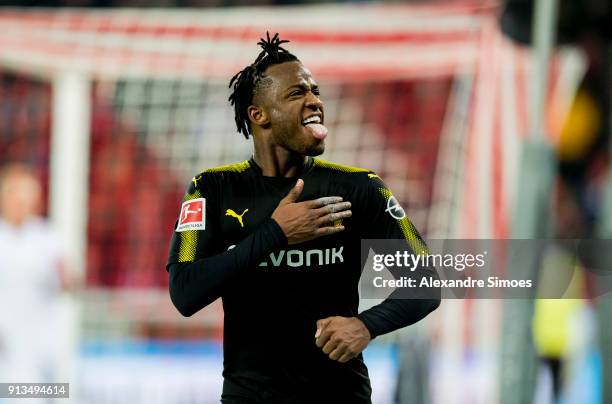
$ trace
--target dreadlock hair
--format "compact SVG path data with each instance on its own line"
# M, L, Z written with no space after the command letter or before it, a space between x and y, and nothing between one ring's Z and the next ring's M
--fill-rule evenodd
M234 108L237 131L242 134L248 139L251 132L247 112L247 108L252 104L253 96L262 88L266 87L270 83L265 80L264 71L270 66L292 61L300 61L297 57L279 45L290 42L287 40L281 40L277 32L271 39L269 32L266 32L267 39L260 38L258 45L263 49L252 64L247 66L231 78L229 85L233 90L228 100Z

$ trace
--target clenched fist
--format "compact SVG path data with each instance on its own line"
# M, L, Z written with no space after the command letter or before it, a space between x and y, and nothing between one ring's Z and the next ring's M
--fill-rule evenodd
M315 336L317 347L322 348L323 352L328 355L330 359L344 363L355 357L365 349L371 339L371 335L362 321L356 317L345 317L335 316L322 319L317 321L317 330Z

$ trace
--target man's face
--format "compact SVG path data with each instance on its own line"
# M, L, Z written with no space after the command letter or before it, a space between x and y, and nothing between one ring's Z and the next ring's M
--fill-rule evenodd
M0 187L0 217L2 217L10 223L16 224L20 224L37 213L39 205L41 193L40 185L38 184L37 180L28 174L22 173L10 173Z
M297 61L270 66L265 72L265 77L269 84L260 90L254 98L254 103L260 104L268 113L271 132L271 140L277 145L302 155L316 156L322 154L324 150L324 139L328 130L323 126L324 120L323 104L319 98L319 89L309 70Z

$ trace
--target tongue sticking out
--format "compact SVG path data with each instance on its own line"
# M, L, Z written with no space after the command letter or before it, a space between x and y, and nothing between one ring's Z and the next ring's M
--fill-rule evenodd
M325 139L328 133L328 130L324 125L315 123L311 123L306 125L305 126L315 138L321 140Z

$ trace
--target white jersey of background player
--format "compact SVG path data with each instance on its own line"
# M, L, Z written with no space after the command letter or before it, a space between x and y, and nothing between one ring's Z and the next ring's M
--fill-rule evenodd
M40 184L27 167L19 165L11 165L0 171L0 382L56 382L54 374L60 363L59 346L59 294L61 287L61 256L58 241L47 222L37 215L41 194Z

